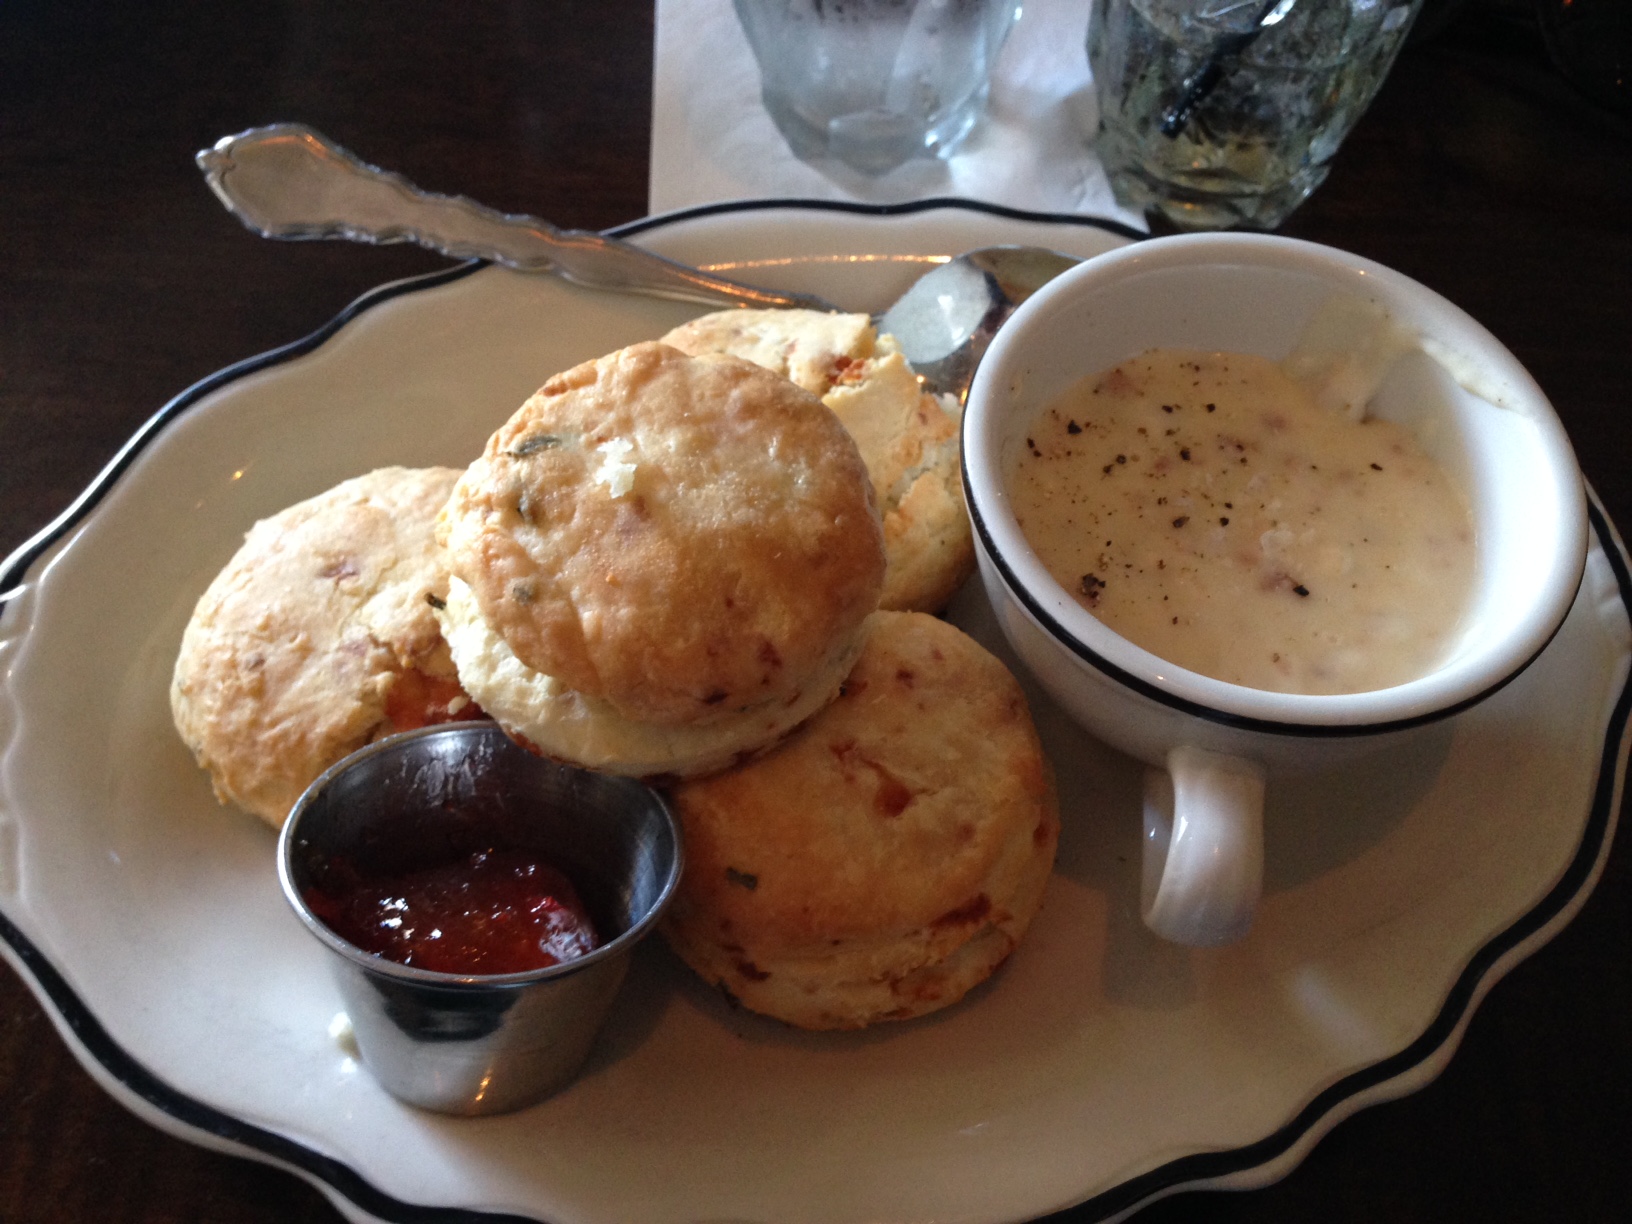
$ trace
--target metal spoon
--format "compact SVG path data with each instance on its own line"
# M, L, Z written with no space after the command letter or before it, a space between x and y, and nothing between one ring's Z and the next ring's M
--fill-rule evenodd
M1173 139L1182 131L1195 111L1217 86L1228 68L1253 42L1270 28L1280 23L1292 10L1298 0L1264 0L1249 29L1220 37L1196 72L1184 81L1181 96L1164 117L1159 129L1166 138Z
M535 217L500 213L468 199L425 192L398 175L373 167L303 124L278 124L227 136L195 157L212 190L247 227L265 237L284 239L343 239L371 243L413 242L455 258L481 258L528 272L548 272L579 285L724 306L838 309L818 297L765 290L704 272L618 239L583 230L564 230ZM960 255L927 273L873 322L899 339L904 354L932 392L964 398L976 364L996 330L1017 305L1049 279L1081 261L1073 257L1036 247L991 247Z

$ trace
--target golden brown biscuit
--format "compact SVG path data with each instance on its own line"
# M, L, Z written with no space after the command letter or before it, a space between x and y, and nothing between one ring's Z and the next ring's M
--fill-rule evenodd
M645 342L551 378L497 433L456 486L440 527L453 572L469 589L479 621L499 640L472 647L486 659L483 676L514 664L589 701L574 713L673 728L759 721L763 712L829 698L858 647L861 622L876 607L884 566L880 526L863 464L845 430L814 396L746 361L720 356L692 358L661 344ZM466 685L485 706L479 675ZM758 732L739 752L764 746Z
M458 470L387 468L346 482L254 525L241 548L203 594L184 633L170 688L173 718L182 738L211 776L219 799L236 803L278 828L306 786L340 758L386 733L479 713L460 688L428 599L445 596L448 579L433 525L457 478Z
M973 541L963 499L958 461L958 411L925 394L891 335L877 335L867 316L802 310L730 310L705 315L669 332L662 340L689 353L728 353L763 365L821 397L854 437L870 473L883 518L888 566L881 608L937 612L974 569Z
M665 919L665 935L682 960L749 1008L808 1029L848 1028L918 1016L954 1002L989 975L1015 947L1040 905L1057 846L1058 817L1052 779L1021 690L1003 664L959 630L925 614L879 612L869 620L869 639L839 698L777 749L749 765L673 788L672 801L684 828L687 864L678 894Z

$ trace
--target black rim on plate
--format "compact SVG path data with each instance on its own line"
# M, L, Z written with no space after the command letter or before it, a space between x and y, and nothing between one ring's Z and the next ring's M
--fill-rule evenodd
M1632 704L1631 681L1619 694L1605 731L1591 806L1578 848L1558 881L1535 906L1475 952L1426 1030L1402 1050L1330 1085L1273 1133L1242 1147L1181 1157L1118 1184L1072 1207L1076 1219L1105 1219L1127 1211L1160 1192L1229 1177L1282 1158L1341 1105L1427 1063L1457 1035L1485 981L1504 958L1559 917L1586 887L1604 850L1621 788L1619 764ZM0 934L36 992L104 1074L130 1094L186 1128L227 1142L243 1154L282 1166L328 1188L368 1214L399 1224L537 1224L533 1217L471 1209L424 1206L399 1200L375 1187L345 1163L211 1107L171 1087L119 1045L40 950L0 910ZM210 393L245 376L311 352L363 312L393 298L456 281L486 265L470 261L439 272L382 286L360 297L326 325L301 340L231 365L186 389L151 417L63 513L13 553L0 570L0 617L35 561L86 517L140 453L173 421ZM1074 225L1141 239L1143 233L1111 220L1037 213L955 199L938 199L889 206L801 200L740 201L700 207L635 222L607 232L624 238L699 217L747 211L808 210L877 216L895 216L951 208L1037 223ZM1622 603L1632 610L1632 577L1607 519L1594 501L1588 503L1591 528L1612 568Z

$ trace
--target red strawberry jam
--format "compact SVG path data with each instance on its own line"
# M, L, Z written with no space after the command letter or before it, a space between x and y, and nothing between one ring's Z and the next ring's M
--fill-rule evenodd
M524 849L490 849L442 864L388 877L362 877L348 860L337 858L327 862L321 885L310 886L302 895L309 909L334 932L361 949L393 961L433 971L464 975L506 974L544 968L580 957L598 946L597 934L573 884L558 870Z

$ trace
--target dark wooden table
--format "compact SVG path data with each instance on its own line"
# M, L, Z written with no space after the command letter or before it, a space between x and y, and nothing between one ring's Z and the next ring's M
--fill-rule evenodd
M281 0L230 6L206 0L10 0L0 6L0 553L9 552L63 508L144 419L184 386L228 363L308 333L372 284L443 265L417 249L267 244L238 227L204 189L190 155L222 134L278 119L301 119L421 183L581 227L611 227L645 212L653 12L649 0L533 0L450 5L404 0L388 5ZM1407 51L1321 189L1285 231L1362 253L1424 281L1473 313L1514 350L1552 397L1613 520L1632 524L1632 124L1576 92L1553 68L1520 5L1477 6ZM1336 1128L1289 1178L1263 1192L1181 1195L1148 1208L1141 1220L1530 1221L1624 1220L1632 1210L1632 854L1623 838L1586 909L1555 941L1501 982L1479 1009L1447 1073L1416 1096L1366 1111ZM0 970L0 1219L17 1224L336 1221L319 1193L287 1174L184 1144L127 1115L79 1068L22 982Z

